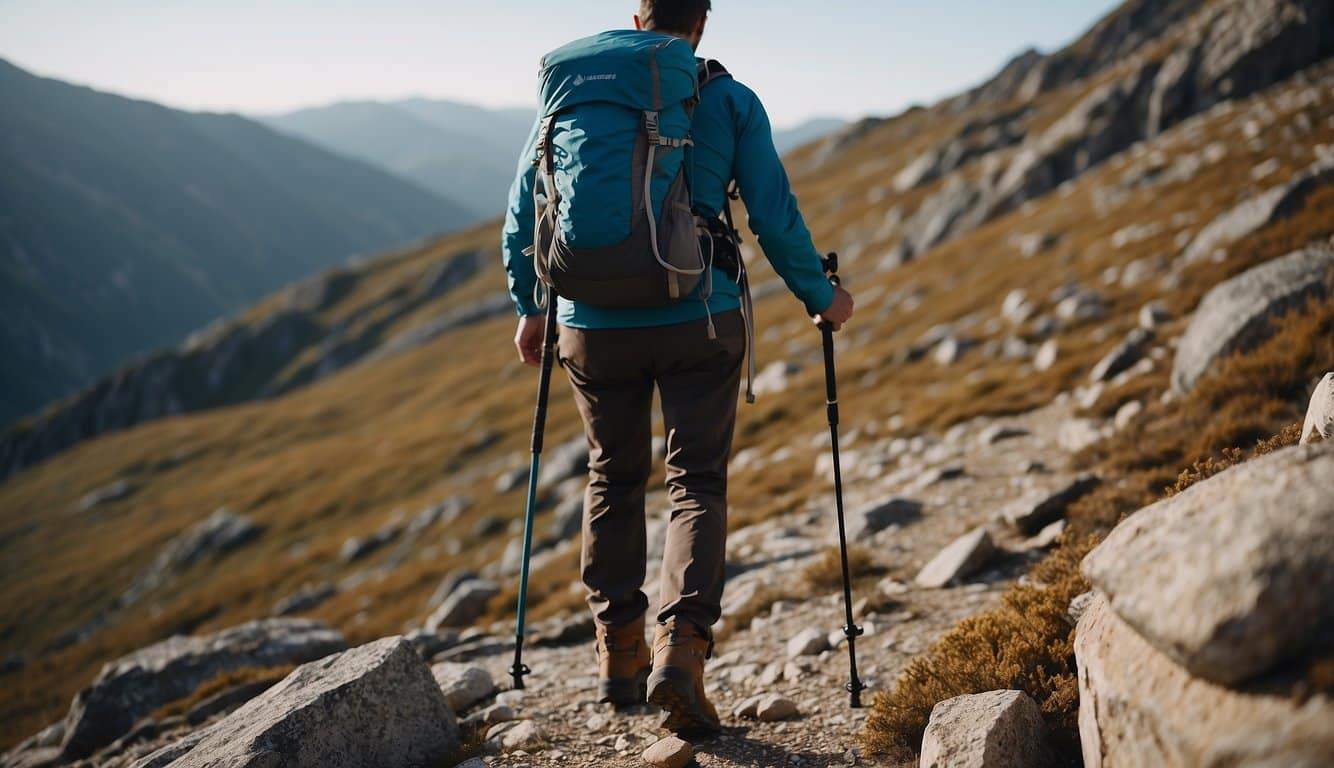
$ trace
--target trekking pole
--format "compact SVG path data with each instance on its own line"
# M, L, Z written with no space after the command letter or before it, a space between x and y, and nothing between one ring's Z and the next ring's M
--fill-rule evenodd
M516 629L513 665L510 670L514 689L524 689L523 677L531 671L521 660L525 633L526 603L528 586L533 526L540 460L542 450L551 376L554 359L554 347L557 335L556 320L556 296L553 291L548 290L543 344L541 356L539 387L531 443L531 459L526 501L523 535L523 550L517 606Z
M827 415L830 430L836 509L841 560L843 593L845 612L845 623L843 630L847 642L850 670L850 681L845 687L850 694L850 706L855 709L862 707L860 694L864 687L858 676L856 660L855 639L863 633L862 629L854 623L844 510L838 433L839 415L834 357L833 328L826 322L820 322L819 326L822 336L825 371ZM830 253L820 262L831 284L837 287L842 283L837 274L838 264L836 253Z

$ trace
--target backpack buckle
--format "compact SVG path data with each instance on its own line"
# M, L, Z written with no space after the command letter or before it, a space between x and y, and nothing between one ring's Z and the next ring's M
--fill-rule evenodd
M645 128L650 144L656 144L661 141L659 113L654 111L644 111Z

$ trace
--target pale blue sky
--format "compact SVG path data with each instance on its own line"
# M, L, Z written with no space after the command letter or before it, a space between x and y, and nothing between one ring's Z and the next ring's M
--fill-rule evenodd
M442 97L494 106L532 104L537 60L543 52L576 37L629 24L636 0L379 0L0 0L0 56L38 73L185 108L269 112L351 98ZM1048 51L1065 43L1117 4L1114 0L813 0L716 0L701 54L718 58L762 95L776 125L785 126L815 115L856 116L893 113L913 103L932 101L982 80L1012 54L1031 44Z

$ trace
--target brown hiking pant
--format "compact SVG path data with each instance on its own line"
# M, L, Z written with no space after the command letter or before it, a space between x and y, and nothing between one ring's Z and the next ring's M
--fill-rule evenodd
M708 339L705 320L666 326L591 330L561 327L559 338L560 361L568 375L584 424L591 455L583 521L582 576L595 619L603 625L620 626L636 619L647 610L647 598L641 589L646 567L645 492L651 469L651 413L654 385L658 387L667 442L666 481L672 506L661 570L659 623L672 618L688 620L705 632L720 618L724 575L727 474L745 346L744 326L739 311L715 315L716 339Z

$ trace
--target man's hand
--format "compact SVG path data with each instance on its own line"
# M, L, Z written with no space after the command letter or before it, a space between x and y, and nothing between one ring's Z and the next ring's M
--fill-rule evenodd
M838 331L852 317L854 310L854 301L852 295L846 290L840 286L834 286L834 296L829 306L813 318L815 324L828 323L833 331Z
M522 362L527 365L538 366L540 362L545 330L545 315L538 314L521 317L518 322L514 342Z

